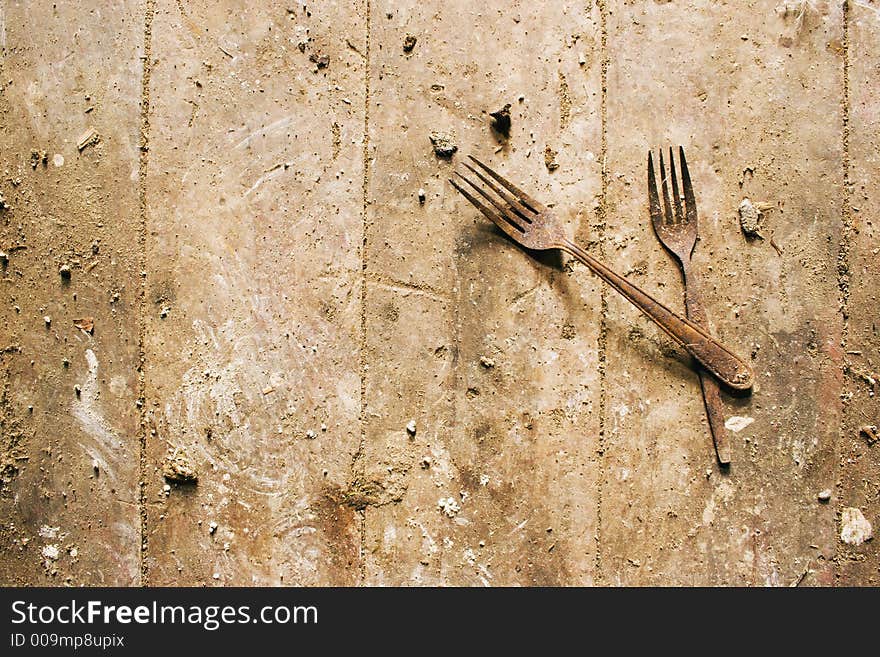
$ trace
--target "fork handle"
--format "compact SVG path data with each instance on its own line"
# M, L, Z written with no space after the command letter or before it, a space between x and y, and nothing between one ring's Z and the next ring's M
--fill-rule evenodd
M706 330L695 323L678 315L635 285L613 271L568 239L564 240L558 247L567 252L591 269L594 273L624 296L651 319L704 367L721 381L730 387L739 390L751 389L753 377L750 367L742 360L709 334Z
M719 384L702 366L699 370L699 377L710 430L712 435L718 462L723 466L729 466L731 459L730 447L724 422L724 411L720 395ZM683 259L681 263L685 289L685 302L687 318L701 326L708 328L708 318L702 302L702 296L697 276L693 273L689 259Z

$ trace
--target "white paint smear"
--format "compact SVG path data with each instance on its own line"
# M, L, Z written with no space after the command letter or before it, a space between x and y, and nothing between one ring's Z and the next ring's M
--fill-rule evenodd
M102 471L115 478L115 472L124 453L124 446L121 440L114 433L104 418L98 407L98 360L95 354L91 349L87 349L85 354L88 365L88 375L86 381L82 384L79 398L74 400L72 412L84 430L93 440L91 444L79 444L90 458L92 463L98 462Z
M741 416L732 416L725 421L725 428L736 433L744 429L754 422L754 418Z

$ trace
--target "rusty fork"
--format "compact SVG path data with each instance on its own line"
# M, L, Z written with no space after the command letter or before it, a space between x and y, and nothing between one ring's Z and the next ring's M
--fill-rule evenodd
M752 387L752 372L747 364L697 324L676 314L635 285L605 266L568 238L559 220L553 212L475 158L470 157L480 170L464 162L464 167L493 193L460 172L455 173L465 186L450 178L450 183L506 234L525 248L535 250L561 249L576 258L643 312L710 372L732 388L746 390Z
M651 223L658 239L680 265L685 286L685 305L687 317L695 323L708 329L708 319L704 309L697 279L691 267L691 260L698 234L696 201L683 147L679 146L679 162L682 186L680 195L672 147L669 148L669 177L667 173L662 148L659 157L659 170L662 192L662 208L656 180L652 152L648 152L648 189ZM718 383L702 369L698 368L704 402L718 461L721 465L729 465L731 459Z

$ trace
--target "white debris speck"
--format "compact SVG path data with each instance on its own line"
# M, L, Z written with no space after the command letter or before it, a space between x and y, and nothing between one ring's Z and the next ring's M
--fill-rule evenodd
M56 153L53 157L53 163L55 167L59 167L63 166L65 161L63 155L58 153Z
M482 366L488 369L494 368L496 363L494 359L485 356L481 356L480 361Z
M170 493L171 489L171 486L168 484L164 484L163 487L163 492L167 494Z
M209 524L209 533L213 535L216 531L218 527L218 525L215 521L211 521Z
M408 424L406 426L406 432L412 436L415 436L416 432L416 424L415 420L410 420Z
M447 517L453 518L462 509L455 499L451 497L447 497L438 499L438 506Z
M311 440L316 438L316 433L312 430L308 430L306 433L306 438Z
M741 416L732 416L725 421L725 428L736 433L744 429L754 422L754 418Z
M220 578L220 574L215 572L214 574L213 572L213 579L215 580L219 580Z
M847 507L842 510L841 519L841 530L840 537L843 542L855 546L860 545L873 537L873 531L871 523L866 519L860 509L851 507Z
M476 561L476 554L472 548L466 548L463 553L464 558L467 562L471 566L475 565Z
M61 527L53 527L46 525L40 527L38 533L42 538L51 539L57 538L59 532Z
M479 479L479 483L481 486L485 486L489 484L490 479L488 475L486 474L481 474Z
M78 549L75 547L71 547L69 550L69 554L72 558L76 558L78 555Z
M322 423L320 428L322 432L326 432L328 428L326 424L324 423Z
M42 548L41 554L47 559L52 560L57 560L60 556L60 552L59 547L55 544L48 544Z

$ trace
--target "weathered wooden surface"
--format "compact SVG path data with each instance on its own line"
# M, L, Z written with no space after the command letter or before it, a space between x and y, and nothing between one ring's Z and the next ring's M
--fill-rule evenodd
M288 10L272 2L247 8L228 2L158 2L154 21L147 197L164 200L149 206L148 293L146 319L148 453L147 486L147 581L152 584L189 583L249 584L354 584L359 578L360 525L353 509L342 502L353 458L359 444L360 381L356 357L360 339L360 272L364 59L355 49L366 38L357 13L328 2ZM199 473L198 485L175 485L163 492L162 464L169 449L184 449ZM319 69L309 56L329 56L331 66Z
M562 271L559 258L534 259L509 242L446 182L454 165L434 155L428 136L432 131L453 132L461 149L455 161L470 153L497 163L515 180L528 180L536 196L557 201L561 217L575 230L593 221L601 182L597 156L601 145L599 59L593 55L600 38L599 12L573 2L527 6L504 13L465 1L437 4L374 2L371 21L369 205L367 235L366 467L382 493L366 509L367 584L585 584L594 582L598 415L597 339L601 312L597 284L579 267ZM491 133L488 113L511 103L512 127L508 144ZM543 163L546 146L558 152L560 169L550 174ZM417 37L416 48L408 56L401 48L407 33ZM408 421L415 420L416 436L407 436ZM509 43L519 43L516 58L510 56ZM417 197L420 187L427 195L423 206Z
M753 419L752 424L730 436L733 460L729 473L716 469L696 375L676 357L668 340L616 298L609 300L606 484L603 488L601 549L603 582L631 584L787 584L798 580L805 570L816 570L811 581L831 582L827 562L834 554L834 507L817 503L817 492L834 485L840 413L841 321L837 306L837 259L842 204L841 17L839 7L798 17L784 14L770 1L750 3L755 19L742 23L743 6L698 3L632 5L614 13L609 28L609 117L627 115L628 121L609 121L608 253L669 304L682 309L682 290L677 269L652 234L645 208L646 149L685 145L699 210L700 238L694 263L703 278L707 312L717 334L752 362L757 382L751 398L728 400L728 414ZM737 208L743 198L773 207L765 211L763 239L746 240L740 228Z
M138 510L139 412L135 404L138 392L140 262L138 192L138 145L142 27L138 2L117 2L111 12L103 2L45 4L35 11L29 2L7 2L0 4L0 145L0 191L9 207L0 210L0 250L9 255L0 273L0 322L0 580L5 584L131 585L140 582L140 520ZM92 334L74 327L74 320L93 317ZM93 129L97 140L77 148ZM58 273L65 264L71 268L69 280Z
M840 455L840 485L836 502L840 523L846 522L845 509L858 509L876 532L880 524L880 461L878 457L879 443L861 428L880 424L880 316L878 312L878 284L880 280L880 232L877 227L880 222L880 55L876 49L880 39L880 6L876 3L856 2L849 9L849 127L848 145L851 211L847 218L850 224L847 232L845 268L847 326L844 357L846 377L844 390L846 415L841 432ZM839 545L838 582L844 585L878 585L880 561L875 541L855 545L841 541Z
M0 1L0 189L10 207L0 211L0 250L9 254L2 271L0 582L9 584L648 585L654 584L817 585L877 583L877 542L855 540L879 522L877 449L858 429L878 422L877 247L880 10L875 2L467 2L164 0L66 5ZM474 153L554 207L579 242L671 307L683 308L680 273L650 230L645 176L647 149L681 144L686 147L701 219L696 261L713 330L753 364L758 382L751 397L725 397L728 415L752 420L731 437L733 466L717 468L696 378L683 355L657 328L580 265L556 254L528 255L500 235L445 180L467 153ZM761 238L745 239L736 211L744 197L765 209ZM430 132L451 132L460 149L449 161L433 154ZM511 103L510 140L493 133L488 114ZM197 484L168 480L169 452L198 475ZM93 335L73 328L73 319L94 316ZM101 138L80 151L76 143L89 127ZM73 265L69 283L57 270Z

